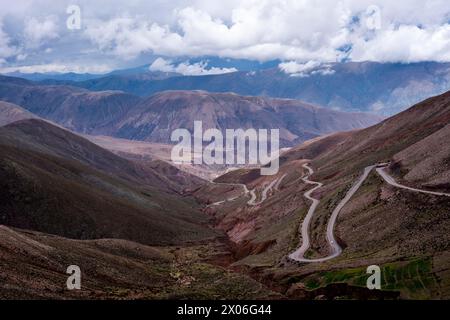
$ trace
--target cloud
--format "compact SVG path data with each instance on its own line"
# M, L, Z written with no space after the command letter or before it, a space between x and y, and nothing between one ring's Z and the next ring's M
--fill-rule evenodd
M404 62L437 61L446 62L450 61L450 24L425 29L417 26L391 26L384 30L381 30L377 36L367 41L361 38L354 40L353 48L351 57L355 60L370 60L396 62L400 61Z
M321 63L317 61L309 61L305 63L299 63L295 61L289 61L291 62L287 62L281 63L279 64L279 68L283 71L288 74L295 74L308 72L315 68L320 67Z
M14 46L11 44L11 40L9 36L3 30L2 22L0 20L0 65L6 63L6 59L15 56L19 52L18 48Z
M383 61L420 61L429 60L450 61L448 46L450 42L448 35L448 18L450 11L445 1L436 0L423 2L414 0L407 2L393 3L387 0L369 1L348 0L337 3L330 0L324 0L320 2L287 0L283 1L259 1L247 0L220 14L203 5L189 6L174 10L174 25L164 25L134 17L116 18L105 22L97 21L95 26L88 26L87 35L98 46L122 57L133 58L142 53L147 52L169 56L186 55L194 56L209 55L216 55L224 57L264 60L279 59L283 60L333 62L345 59ZM350 48L343 52L342 47Z
M219 68L215 67L207 68L208 63L203 61L194 64L190 64L186 61L178 64L178 65L173 64L170 60L166 60L162 58L158 58L150 65L149 70L152 71L173 72L178 73L185 75L197 76L202 75L210 75L227 73L239 71L234 68Z
M32 48L40 47L44 42L58 38L57 18L53 16L49 16L40 21L36 18L32 18L25 23L24 31L25 41L25 46Z
M96 22L87 28L86 35L89 39L99 46L100 50L109 51L125 59L132 59L144 52L152 51L164 53L169 52L176 54L182 54L184 46L179 35L175 33L170 33L167 27L162 27L155 23L151 23L146 21L139 21L129 17L111 19L106 22Z
M128 65L133 61L143 61L143 57L163 56L167 57L186 56L190 57L213 56L228 58L241 58L263 61L279 59L286 63L293 62L303 64L313 61L325 63L347 60L361 61L366 60L385 62L450 61L449 50L450 7L447 0L324 0L231 0L224 2L205 0L174 0L169 2L160 0L135 0L128 2L117 0L76 0L81 9L83 30L69 32L65 27L66 9L72 0L28 0L12 2L2 8L0 19L8 17L8 27L0 32L0 50L0 59L11 64L13 55L24 54L29 64L35 64L45 56L44 48L53 47L52 58L70 60L75 52L93 52L90 63L101 56ZM328 73L334 72L327 68L311 72Z
M320 74L321 75L330 75L335 73L331 66L327 64L323 64L320 62L311 60L305 63L301 63L294 61L284 62L279 64L279 69L283 71L283 72L292 76L301 77L307 77L310 75Z
M308 59L333 60L336 56L335 48L345 44L345 26L349 15L342 7L333 5L324 11L302 2L288 0L283 2L267 1L247 1L232 10L228 21L213 17L210 13L200 9L188 7L174 11L176 26L163 25L134 17L115 18L107 21L99 21L87 26L86 36L101 49L111 52L125 58L132 58L146 51L169 56L186 55L196 56L205 55L216 55L233 58L246 58L264 60L276 58L287 59ZM335 17L324 24L324 16Z
M112 70L112 68L106 65L99 64L97 65L70 65L54 63L55 64L44 64L34 65L18 66L6 67L0 68L0 73L11 73L15 72L26 73L67 73L71 72L78 73L87 73L100 74L108 72Z

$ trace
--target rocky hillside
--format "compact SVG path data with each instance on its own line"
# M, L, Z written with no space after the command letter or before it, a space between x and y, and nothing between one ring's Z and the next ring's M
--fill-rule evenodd
M449 193L448 180L450 146L443 140L447 137L450 118L450 92L422 102L399 114L367 129L335 134L315 139L290 150L282 156L280 171L276 177L260 177L258 171L240 170L228 173L215 181L223 183L245 183L249 189L256 191L257 201L261 200L266 189L277 179L283 179L267 190L268 198L256 206L248 204L251 194L243 196L241 188L224 185L209 186L207 202L217 202L224 198L233 199L238 195L238 199L207 207L210 214L216 218L217 226L225 231L238 244L241 260L238 264L258 270L269 279L284 283L286 292L297 297L308 297L308 290L322 289L333 295L339 282L354 289L339 288L345 292L355 292L354 286L364 288L364 268L371 264L379 265L387 277L383 281L383 288L388 292L398 292L402 298L442 298L450 295L448 279L450 272L450 258L448 251L450 228L449 220L450 201L448 197L418 193L389 185L373 170L360 188L339 214L335 228L335 234L344 252L336 258L319 264L293 265L284 258L301 244L299 229L311 203L303 194L313 187L301 181L301 177L308 172L301 165L308 162L315 172L311 179L324 185L311 195L320 202L310 224L311 247L307 253L308 258L320 258L328 255L330 249L325 236L331 212L361 175L365 166L391 161L387 171L400 183L424 190L437 190Z
M26 229L30 229L77 239L120 238L148 244L168 244L198 241L214 238L216 233L204 225L209 220L201 214L198 207L192 199L183 197L178 194L202 181L196 178L188 179L188 175L166 165L161 166L158 162L140 163L124 159L70 132L40 120L23 120L0 128L0 144L2 152L0 156L0 187L3 195L0 201L0 224ZM172 179L178 175L185 179Z

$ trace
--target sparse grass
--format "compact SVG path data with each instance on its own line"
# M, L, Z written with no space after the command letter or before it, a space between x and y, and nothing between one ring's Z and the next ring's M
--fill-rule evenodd
M247 265L255 267L272 267L284 257L296 249L299 245L300 240L299 229L302 222L307 211L307 207L297 210L292 213L283 217L274 223L268 224L268 228L261 229L256 231L256 236L253 241L257 243L276 239L276 244L263 253L255 255L251 255L235 263L235 265Z
M381 265L381 290L400 291L403 298L414 299L429 299L431 290L438 285L436 276L432 273L431 258L418 258L404 262L397 262ZM369 276L366 272L366 268L352 268L348 269L320 272L306 277L301 280L305 285L308 290L314 290L320 287L325 287L331 284L338 283L345 283L353 286L366 287L366 282Z

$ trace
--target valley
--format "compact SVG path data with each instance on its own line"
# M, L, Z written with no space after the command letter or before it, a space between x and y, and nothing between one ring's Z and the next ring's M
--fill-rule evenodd
M168 91L144 98L116 91L96 92L68 86L50 85L2 76L0 85L0 118L0 189L0 254L2 261L0 295L4 298L125 299L313 299L317 298L336 299L446 299L450 293L449 218L450 206L449 163L450 94L446 93L426 100L388 119L369 114L336 112L294 100L241 96L234 94L197 91ZM169 134L173 129L193 125L194 120L201 120L212 128L281 128L280 136L284 149L279 158L279 171L274 175L262 176L258 166L177 165L171 162ZM77 263L87 274L85 287L78 292L64 290L65 266ZM381 291L372 291L365 287L365 268L372 264L380 265L383 276Z

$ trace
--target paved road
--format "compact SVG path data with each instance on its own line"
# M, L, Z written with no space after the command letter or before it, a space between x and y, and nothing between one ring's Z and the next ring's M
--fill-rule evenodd
M450 194L440 192L436 192L419 189L414 188L403 185L400 184L395 181L395 179L386 172L384 167L380 167L376 168L377 173L389 184L396 187L405 189L417 192L435 195L442 196L446 196L450 197Z
M309 233L309 227L311 219L320 201L309 196L316 190L324 185L322 183L311 181L308 178L314 173L313 169L306 164L302 166L307 169L309 173L307 177L302 180L309 184L314 184L317 186L303 194L304 196L312 202L308 212L303 222L301 231L303 242L300 248L289 255L290 259L300 262L310 263L313 262L323 262L334 258L340 255L342 251L334 236L334 227L339 213L361 186L372 170L376 167L376 171L387 183L396 187L405 189L417 192L441 196L450 196L450 194L440 192L436 192L418 189L399 184L384 170L388 163L382 163L366 167L362 175L356 184L349 190L345 196L333 211L327 226L327 240L331 249L331 254L325 257L316 259L308 259L303 256L309 248L310 244Z
M244 184L223 183L220 183L212 182L215 184L222 185L235 186L242 187L243 189L243 195L250 193L252 194L252 199L253 197L254 191L249 191L246 185ZM233 201L240 197L241 196L237 196L235 197L229 198L224 200L213 203L208 205L209 206L215 206L220 205L224 203L229 201ZM256 199L256 195L254 195L255 197Z
M260 201L256 202L257 196L255 190L256 189L250 190L249 190L245 184L220 183L215 183L218 184L233 186L241 186L243 189L243 195L250 193L251 199L246 203L251 206L255 206L260 204L264 202L267 198L267 195L270 190L274 188L277 190L283 179L284 179L286 175L285 173L282 177L278 178L277 178L272 181L263 189L261 199ZM209 205L210 206L215 206L220 205L226 202L233 201L239 198L241 196L237 196L237 197L228 198L228 199L216 202Z
M334 236L334 228L338 214L360 187L368 176L371 170L376 167L375 165L366 167L362 175L356 184L352 186L345 196L333 211L327 226L327 231L326 235L328 243L331 249L331 254L325 257L316 259L308 259L303 256L309 248L310 244L309 233L309 227L311 219L320 201L309 196L316 190L324 185L318 182L312 181L308 179L314 172L306 163L302 166L309 171L309 175L303 179L306 183L317 185L314 188L304 193L305 197L313 202L310 207L308 212L302 224L301 232L303 241L301 247L289 255L289 258L296 261L308 263L315 262L323 262L334 258L341 254L342 249L337 242Z

